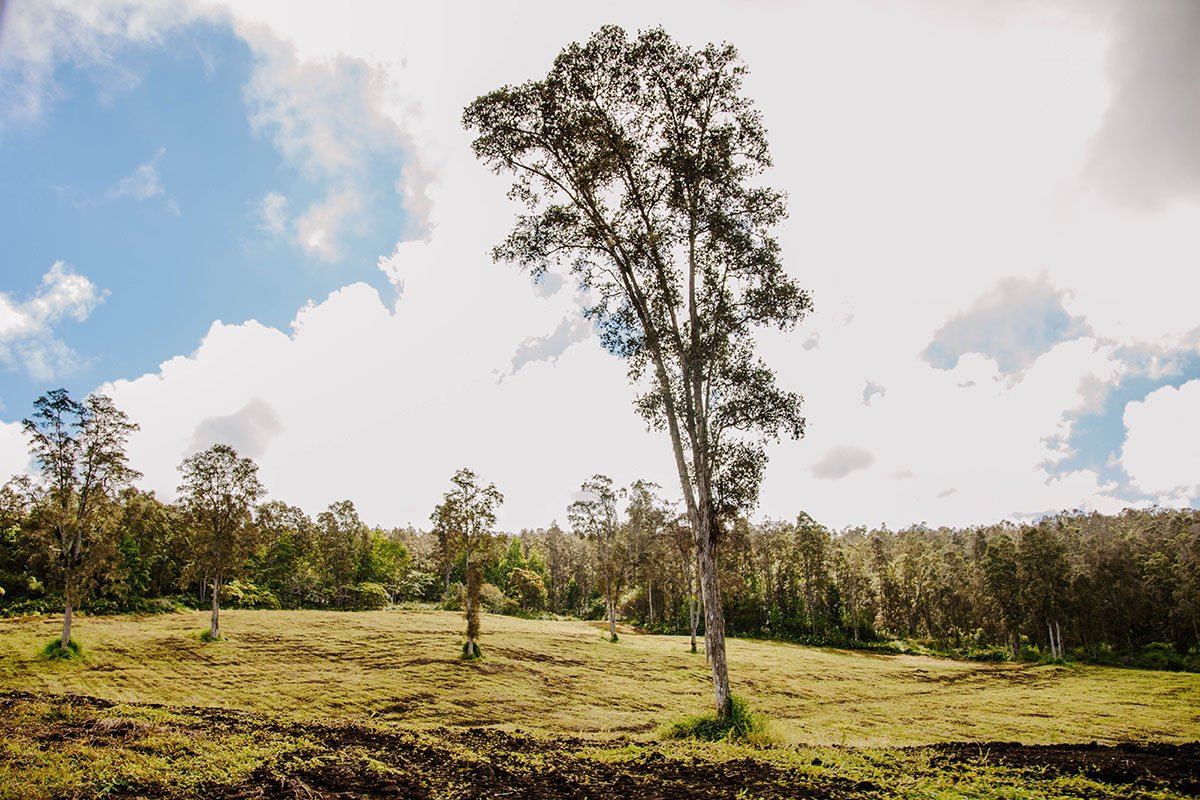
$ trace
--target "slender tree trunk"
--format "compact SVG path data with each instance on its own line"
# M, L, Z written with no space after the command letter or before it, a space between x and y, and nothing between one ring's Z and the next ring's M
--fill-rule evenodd
M649 621L650 625L653 625L654 619L653 592L653 584L651 579L648 582L648 593L647 593L649 609Z
M1058 657L1063 658L1065 654L1065 651L1062 643L1061 630L1058 620L1055 621L1055 630L1057 641Z
M473 657L475 650L473 616L473 596L472 575L470 567L470 554L468 549L466 553L464 562L466 585L465 610L467 622L467 639L465 653L468 657Z
M725 646L725 627L716 558L716 549L711 530L712 522L703 514L705 526L699 539L701 592L704 601L706 647L714 684L714 698L719 718L725 720L731 711L731 697Z
M616 608L615 607L615 599L611 581L610 581L608 590L606 592L606 601L608 613L610 641L617 642L617 635L615 627Z
M210 640L215 640L219 639L219 604L220 582L218 578L214 576L212 581L212 585L210 633L209 636Z
M69 645L71 638L71 631L73 612L72 571L68 566L65 571L64 598L64 614L62 632L60 640L60 647L64 649Z

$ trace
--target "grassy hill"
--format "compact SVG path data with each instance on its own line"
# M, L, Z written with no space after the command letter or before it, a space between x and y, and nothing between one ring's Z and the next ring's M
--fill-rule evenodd
M575 766L586 796L628 796L612 788L622 777L635 785L648 752L662 761L643 775L643 788L672 785L661 769L687 762L689 781L722 764L714 795L687 784L690 796L893 796L1041 796L1051 788L1061 796L1126 796L1135 789L1154 797L1181 796L1196 778L1194 741L1200 734L1200 675L1081 667L966 663L911 656L884 656L742 640L728 642L734 690L769 718L769 746L661 742L663 725L709 707L711 687L703 655L690 654L685 638L627 633L614 645L592 623L485 616L482 662L461 662L462 615L435 611L334 612L224 611L222 642L202 643L205 613L80 619L74 628L86 651L83 661L51 661L40 650L58 631L53 617L0 620L0 732L0 787L20 787L24 798L37 782L62 789L41 796L189 796L188 792L228 793L278 779L279 791L229 796L285 797L289 779L320 796L369 797L395 775L413 775L413 752L424 752L440 764L504 764L514 796L571 796L564 787L533 789L513 780ZM346 775L361 775L360 757L383 777L355 789L348 782L320 792L322 753L353 761ZM471 781L439 766L420 791L410 786L400 796L470 796ZM85 756L115 771L104 792L94 772L72 766ZM1142 764L1153 755L1193 761L1190 770ZM139 783L124 773L133 755L149 760ZM1113 773L1118 754L1137 769ZM377 744L345 744L345 736Z

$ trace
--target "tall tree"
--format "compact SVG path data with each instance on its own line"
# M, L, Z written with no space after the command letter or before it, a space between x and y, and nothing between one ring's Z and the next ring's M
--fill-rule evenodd
M177 490L191 524L192 536L192 567L212 582L210 639L219 639L219 604L221 590L225 582L244 566L254 547L252 511L256 502L265 492L257 474L259 468L251 459L239 456L234 448L225 444L216 444L185 459L180 466L182 481Z
M478 132L473 152L496 171L515 174L511 195L528 206L506 241L494 249L494 258L518 263L537 276L566 263L593 300L584 315L593 321L607 350L628 360L630 378L639 389L635 405L650 424L668 433L689 519L697 542L717 714L726 717L731 709L717 553L724 521L755 504L766 461L764 443L784 433L798 439L804 430L800 396L777 387L774 375L756 351L755 331L763 327L789 330L810 309L810 297L785 274L771 229L786 213L783 193L761 185L758 178L771 164L761 116L740 90L746 69L728 43L695 50L676 43L660 28L630 38L619 26L604 26L584 45L573 43L560 53L546 78L501 88L472 102L464 112L464 126Z
M449 538L464 555L465 576L467 581L465 608L467 623L467 640L464 646L464 655L469 658L477 657L481 654L477 641L479 633L479 595L482 578L481 564L472 564L471 554L490 533L496 522L496 511L505 499L494 484L481 485L479 477L469 468L461 468L451 479L452 489L444 494L443 502L434 509L430 519L446 524Z
M344 500L330 504L328 508L317 516L316 525L319 546L327 585L332 589L335 606L341 607L345 604L349 587L355 581L360 562L370 548L368 527L362 522L352 501Z
M627 561L622 539L622 527L618 518L617 505L621 492L613 486L613 482L608 476L597 474L582 483L580 492L585 496L571 504L567 511L574 533L582 538L594 542L596 546L597 568L604 593L611 642L619 639L616 632L616 609Z
M117 492L141 475L129 466L125 450L129 435L140 428L106 396L92 393L82 403L72 400L65 389L56 389L35 400L33 418L23 420L24 431L29 438L31 451L42 475L43 492L39 506L39 519L52 534L57 558L62 571L64 591L64 615L60 646L65 648L70 644L73 609L79 584L93 550L111 530Z

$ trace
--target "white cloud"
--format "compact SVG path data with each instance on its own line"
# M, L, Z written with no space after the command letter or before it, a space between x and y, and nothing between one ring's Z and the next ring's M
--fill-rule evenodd
M274 409L260 398L254 397L242 408L233 414L206 418L197 424L190 446L192 453L217 444L226 444L239 451L241 455L252 458L259 458L264 454L271 441L284 431Z
M161 195L165 192L158 172L158 163L165 154L165 148L160 148L152 159L137 166L133 172L123 177L107 192L106 197L110 199L130 198L138 200L144 200Z
M296 243L309 252L328 262L339 261L339 243L346 228L364 208L363 199L355 189L347 187L329 195L323 200L310 206L306 212L295 220Z
M136 83L137 78L114 67L111 56L114 50L128 43L149 44L159 42L170 31L198 17L198 8L191 4L145 2L141 0L103 0L81 4L70 0L43 0L32 3L5 3L3 9L3 45L0 49L0 130L12 124L27 124L37 120L60 96L54 80L55 67L66 60L89 69L98 80L100 93L119 91Z
M75 272L61 261L54 263L43 277L40 289L29 299L22 301L0 292L0 362L11 368L22 366L34 380L51 380L73 369L78 364L78 357L58 336L55 330L56 324L66 318L81 322L87 319L97 304L102 303L108 292L99 290L88 278Z
M1125 407L1124 420L1127 433L1119 461L1134 484L1143 491L1158 496L1164 505L1184 504L1200 494L1200 410L1200 380L1191 380L1177 388L1167 386L1150 393L1144 400L1131 402Z
M285 196L277 192L269 192L259 203L259 213L260 219L259 228L264 231L276 235L284 235L287 225L287 211L288 201Z
M28 441L19 422L8 423L0 421L0 484L6 482L10 476L29 471L30 459L28 448Z
M470 464L508 494L502 525L542 525L562 513L579 481L596 471L675 483L664 441L632 415L622 362L603 354L592 336L547 358L580 330L570 292L530 289L528 278L489 261L487 250L504 236L514 212L505 184L474 161L459 121L463 106L482 92L544 74L558 50L610 21L634 29L661 22L684 42L732 41L751 69L745 88L763 112L777 166L767 179L789 193L790 219L778 232L786 265L816 297L817 313L792 335L763 335L763 351L785 385L805 393L809 436L772 447L761 513L787 518L803 507L828 524L968 524L1062 508L1117 509L1125 503L1093 468L1055 475L1078 413L1096 409L1131 364L1130 347L1167 354L1195 351L1199 208L1173 183L1170 208L1129 210L1091 189L1101 130L1117 130L1121 75L1114 74L1112 45L1129 31L1103 14L1028 3L1017 7L867 0L797 4L691 4L686 12L621 2L558 14L551 4L399 7L354 3L304 8L273 0L250 0L220 7L259 58L246 97L257 128L323 189L308 208L262 205L263 225L334 259L356 201L370 210L361 172L396 142L404 157L394 178L418 224L380 265L404 297L394 309L359 285L301 311L291 334L254 324L215 325L194 355L168 360L157 373L115 385L118 402L143 424L134 459L153 487L171 493L177 464L206 420L235 420L257 398L272 410L279 429L261 445L264 476L273 493L312 509L351 496L372 521L422 524L454 469ZM115 16L71 10L64 2L51 14L20 10L47 23L23 33L24 64L88 57L95 63L139 13L148 22L136 35L147 41L188 10L159 19L129 3ZM966 314L999 285L1021 288L1034 307L1063 314L1071 334L1025 343L999 307L983 327L964 325L942 370L919 357L949 321ZM1191 478L1166 457L1159 476L1147 465L1169 445L1143 421L1133 420L1125 452L1130 475L1164 492ZM874 464L822 481L813 472L849 441ZM1154 104L1188 98L1195 85L1182 71L1182 89L1156 84ZM886 401L864 405L863 375L887 391ZM1138 141L1170 140L1172 160L1181 153L1179 128ZM493 378L524 352L531 357L499 385Z
M578 311L563 318L553 332L547 335L527 338L519 345L511 360L511 372L516 373L528 364L539 361L553 363L572 345L584 341L592 335L591 326Z

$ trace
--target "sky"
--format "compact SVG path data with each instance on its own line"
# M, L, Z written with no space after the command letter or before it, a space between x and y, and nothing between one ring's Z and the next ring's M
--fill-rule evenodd
M634 414L623 362L601 349L569 276L552 272L542 283L488 255L514 220L507 182L474 160L460 114L472 99L502 85L542 77L561 48L611 23L633 31L659 25L688 46L732 42L749 70L743 89L762 113L775 165L766 180L788 194L789 218L776 229L788 273L813 294L816 311L791 333L764 332L758 345L783 386L804 394L807 436L773 445L756 518L790 519L804 510L828 526L967 525L1029 519L1058 510L1200 505L1200 3L1189 0L1073 0L996 4L980 0L815 0L793 3L346 3L11 0L0 8L0 477L32 469L20 422L47 389L106 393L141 427L127 447L142 487L172 500L182 458L219 441L254 459L270 495L313 512L348 497L369 524L424 527L456 469L467 465L506 494L498 525L509 531L563 522L581 483L594 473L655 481L679 495L668 440Z

